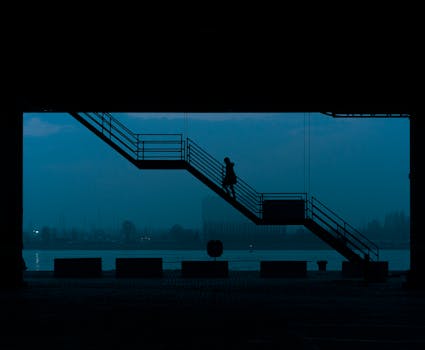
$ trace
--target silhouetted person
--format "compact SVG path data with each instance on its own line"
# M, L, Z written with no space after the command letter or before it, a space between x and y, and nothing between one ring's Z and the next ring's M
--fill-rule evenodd
M234 163L230 161L231 160L227 157L224 158L225 168L225 173L222 184L228 195L229 194L230 196L229 188L231 192L234 199L236 196L234 186L237 182L237 178L234 169Z

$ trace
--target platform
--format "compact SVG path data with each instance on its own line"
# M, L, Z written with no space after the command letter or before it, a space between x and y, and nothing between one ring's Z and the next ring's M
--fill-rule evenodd
M260 278L259 271L230 271L228 278L181 278L181 271L165 270L162 278L115 278L115 271L104 271L102 278L85 279L67 278L54 278L51 272L25 272L27 287L20 290L0 290L2 332L1 343L3 349L144 349L353 349L425 349L425 292L403 289L405 275L391 271L386 283L365 283L362 279L344 278L339 271L320 272L311 270L304 278Z

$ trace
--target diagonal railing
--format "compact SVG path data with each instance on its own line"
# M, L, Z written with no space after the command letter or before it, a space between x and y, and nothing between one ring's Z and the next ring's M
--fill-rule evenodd
M224 165L212 156L194 141L189 138L184 139L182 134L154 134L134 133L109 113L93 112L70 113L99 135L118 146L125 153L135 161L164 160L182 160L199 171L212 183L219 188L222 188L222 181L224 177L225 169ZM260 220L262 219L262 205L265 199L305 199L306 195L302 193L262 193L258 192L244 180L238 176L236 185L234 186L237 197L237 203L242 205Z
M69 113L74 117L118 150L136 165L151 161L183 161L189 171L194 169L201 174L203 181L215 191L257 223L262 223L263 215L263 203L268 200L302 200L306 203L305 212L305 218L312 220L343 246L348 248L351 252L366 260L379 260L379 252L378 247L347 222L313 196L309 200L306 193L264 193L258 192L241 178L237 176L237 182L235 186L236 199L226 195L222 185L225 172L225 166L206 151L190 138L184 139L182 134L152 134L134 133L109 113L92 112L90 113Z
M377 245L370 240L359 231L326 206L323 202L312 196L308 202L307 209L307 217L310 218L321 226L326 229L327 232L340 241L340 242L358 255L366 260L377 261L379 260L379 249Z
M222 188L222 183L225 173L225 166L213 157L192 140L188 138L187 141L187 155L186 162L200 171L211 181L220 188ZM238 176L237 181L234 187L236 195L236 200L259 218L261 220L262 194L258 192Z

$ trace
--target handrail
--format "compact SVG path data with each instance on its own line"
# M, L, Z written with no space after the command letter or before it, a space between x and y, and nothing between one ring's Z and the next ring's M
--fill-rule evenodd
M182 134L138 134L134 134L136 138L136 160L162 159L165 160L184 160L185 149Z
M312 196L310 202L307 215L313 219L317 219L328 227L329 227L328 231L345 242L350 245L356 250L361 252L366 259L379 260L379 250L378 246L329 208L322 202Z
M187 156L186 161L190 164L203 171L204 174L218 187L222 188L222 183L225 171L223 164L208 153L195 142L189 138L187 140ZM256 215L259 216L260 210L260 194L239 177L237 177L237 182L234 186L237 197L237 201L242 204L248 209Z
M97 116L102 118L105 116L107 116L111 124L112 123L113 123L117 125L117 129L122 129L125 134L134 135L134 133L118 120L111 115L110 113L104 112L94 112L93 114L97 115Z
M312 197L312 203L316 202L318 203L336 218L342 222L344 224L339 227L342 227L347 233L348 234L352 235L349 230L356 232L357 236L356 238L360 237L360 238L364 241L360 243L366 246L366 243L376 247L378 250L378 247L370 240L359 231L338 215L333 211L326 206L325 206L323 202L319 201L316 197ZM317 208L319 207L315 205L316 209Z
M339 228L342 228L339 226L335 226L337 227L332 226L331 222L327 221L322 217L316 214L313 214L313 217L316 218L315 222L320 222L322 223L321 227L326 226L327 233L328 232L333 233L335 237L336 237L347 246L349 245L353 251L359 251L363 252L364 249L369 250L367 246L363 247L363 248L356 244L358 242L354 242L350 240L349 240L345 232L340 232Z
M81 113L91 125L95 129L137 161L160 160L181 160L186 162L199 172L213 184L224 191L222 184L225 173L225 166L190 138L183 139L183 134L156 134L134 133L109 113L92 112L90 113ZM309 201L306 193L262 193L258 192L237 175L237 182L234 186L236 194L235 201L256 216L260 221L263 217L263 203L268 200L303 200L306 204L306 217L326 227L326 231L335 237L340 239L354 251L358 251L362 253L365 259L379 260L379 248L371 241L333 211L313 196Z
M94 127L105 136L111 140L116 142L125 148L123 149L132 155L136 155L137 145L137 140L135 134L132 132L130 130L108 113L103 113L95 112L93 113L81 113L83 114L92 121L92 126ZM118 135L122 137L118 137Z

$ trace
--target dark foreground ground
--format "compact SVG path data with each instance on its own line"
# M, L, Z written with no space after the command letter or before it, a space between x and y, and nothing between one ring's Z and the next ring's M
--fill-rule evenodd
M362 279L345 279L337 272L309 272L307 278L260 278L258 272L231 272L227 279L194 279L181 277L178 271L165 271L162 278L117 279L113 272L104 272L104 277L87 279L53 278L51 272L26 272L27 287L16 290L0 290L0 349L82 349L247 349L425 349L425 291L403 289L404 275L393 272L386 282L366 284Z

